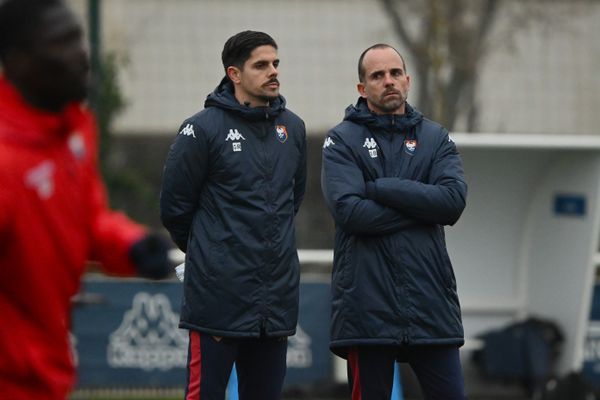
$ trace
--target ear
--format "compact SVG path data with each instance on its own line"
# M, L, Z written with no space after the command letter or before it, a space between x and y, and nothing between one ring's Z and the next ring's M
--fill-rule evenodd
M231 66L227 67L226 72L228 77L233 83L238 84L241 82L241 73L240 69L234 66Z
M360 81L357 85L357 89L359 93L362 98L367 98L367 95L365 89L365 85L361 82Z

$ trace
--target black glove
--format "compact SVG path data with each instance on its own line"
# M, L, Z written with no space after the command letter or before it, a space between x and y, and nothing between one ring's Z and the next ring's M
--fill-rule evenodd
M134 264L136 265L138 274L143 277L153 279L163 279L170 275L173 270L168 254L171 247L170 242L157 233L151 233L133 244L130 249L129 255Z

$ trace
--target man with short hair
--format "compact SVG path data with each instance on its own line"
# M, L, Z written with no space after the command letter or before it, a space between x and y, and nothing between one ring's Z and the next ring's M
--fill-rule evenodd
M460 309L454 273L446 249L443 226L455 224L464 209L467 190L461 160L454 144L443 127L425 118L406 102L411 82L401 55L389 45L377 44L366 49L360 56L358 66L360 97L356 105L347 107L344 121L328 132L323 149L322 190L328 207L336 223L335 255L332 282L331 350L348 360L348 372L352 399L389 400L392 387L395 361L408 362L419 379L425 399L451 400L464 398L463 376L459 358L459 347L464 343Z
M99 260L107 271L122 275L140 274L154 278L165 277L171 270L167 255L168 243L108 207L106 194L97 170L96 131L92 115L81 103L88 93L89 66L80 23L62 0L8 0L0 2L0 58L3 68L0 83L0 399L36 399L65 400L74 382L75 371L71 357L69 338L71 299L78 291L87 260Z
M262 32L244 31L228 38L221 53L226 76L205 101L205 109L184 121L170 150L164 171L161 199L161 218L177 246L186 253L185 262L184 294L180 326L190 331L186 399L222 399L232 367L235 361L241 399L280 400L286 368L287 337L295 333L298 313L299 265L295 244L294 219L304 195L306 179L306 136L304 122L285 107L285 100L279 93L277 44L270 36Z

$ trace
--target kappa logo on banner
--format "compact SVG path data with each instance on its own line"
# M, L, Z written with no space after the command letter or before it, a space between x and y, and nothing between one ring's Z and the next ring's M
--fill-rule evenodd
M410 155L414 155L417 147L417 141L415 140L405 140L404 142L405 148L405 152Z
M600 360L600 321L591 320L588 326L587 335L584 350L584 361L588 363L592 362L597 364Z
M288 138L288 134L285 126L283 125L277 125L276 128L277 135L277 139L282 143L284 143Z
M179 315L173 312L169 298L163 294L152 295L146 292L139 292L134 296L131 309L125 312L120 327L110 335L107 350L107 360L109 365L114 368L139 368L147 371L155 369L168 370L175 368L185 368L187 361L187 351L189 339L184 331L178 328Z
M294 368L310 368L313 363L313 359L311 347L312 341L311 337L303 330L299 324L297 326L296 334L288 339L288 344L286 362L287 367Z

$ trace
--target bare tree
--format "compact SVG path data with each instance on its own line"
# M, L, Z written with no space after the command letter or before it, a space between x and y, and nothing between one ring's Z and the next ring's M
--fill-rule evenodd
M548 22L560 14L551 6L567 2L558 0L539 0L523 2L504 0L380 0L385 13L390 19L394 30L398 38L406 47L410 53L419 87L418 97L415 103L424 114L452 130L460 117L464 119L467 131L476 131L478 127L478 113L476 97L479 74L485 58L498 42L509 44L517 31L535 22L543 21ZM501 11L505 13L507 23L500 29L494 29ZM581 0L576 3L586 3Z

